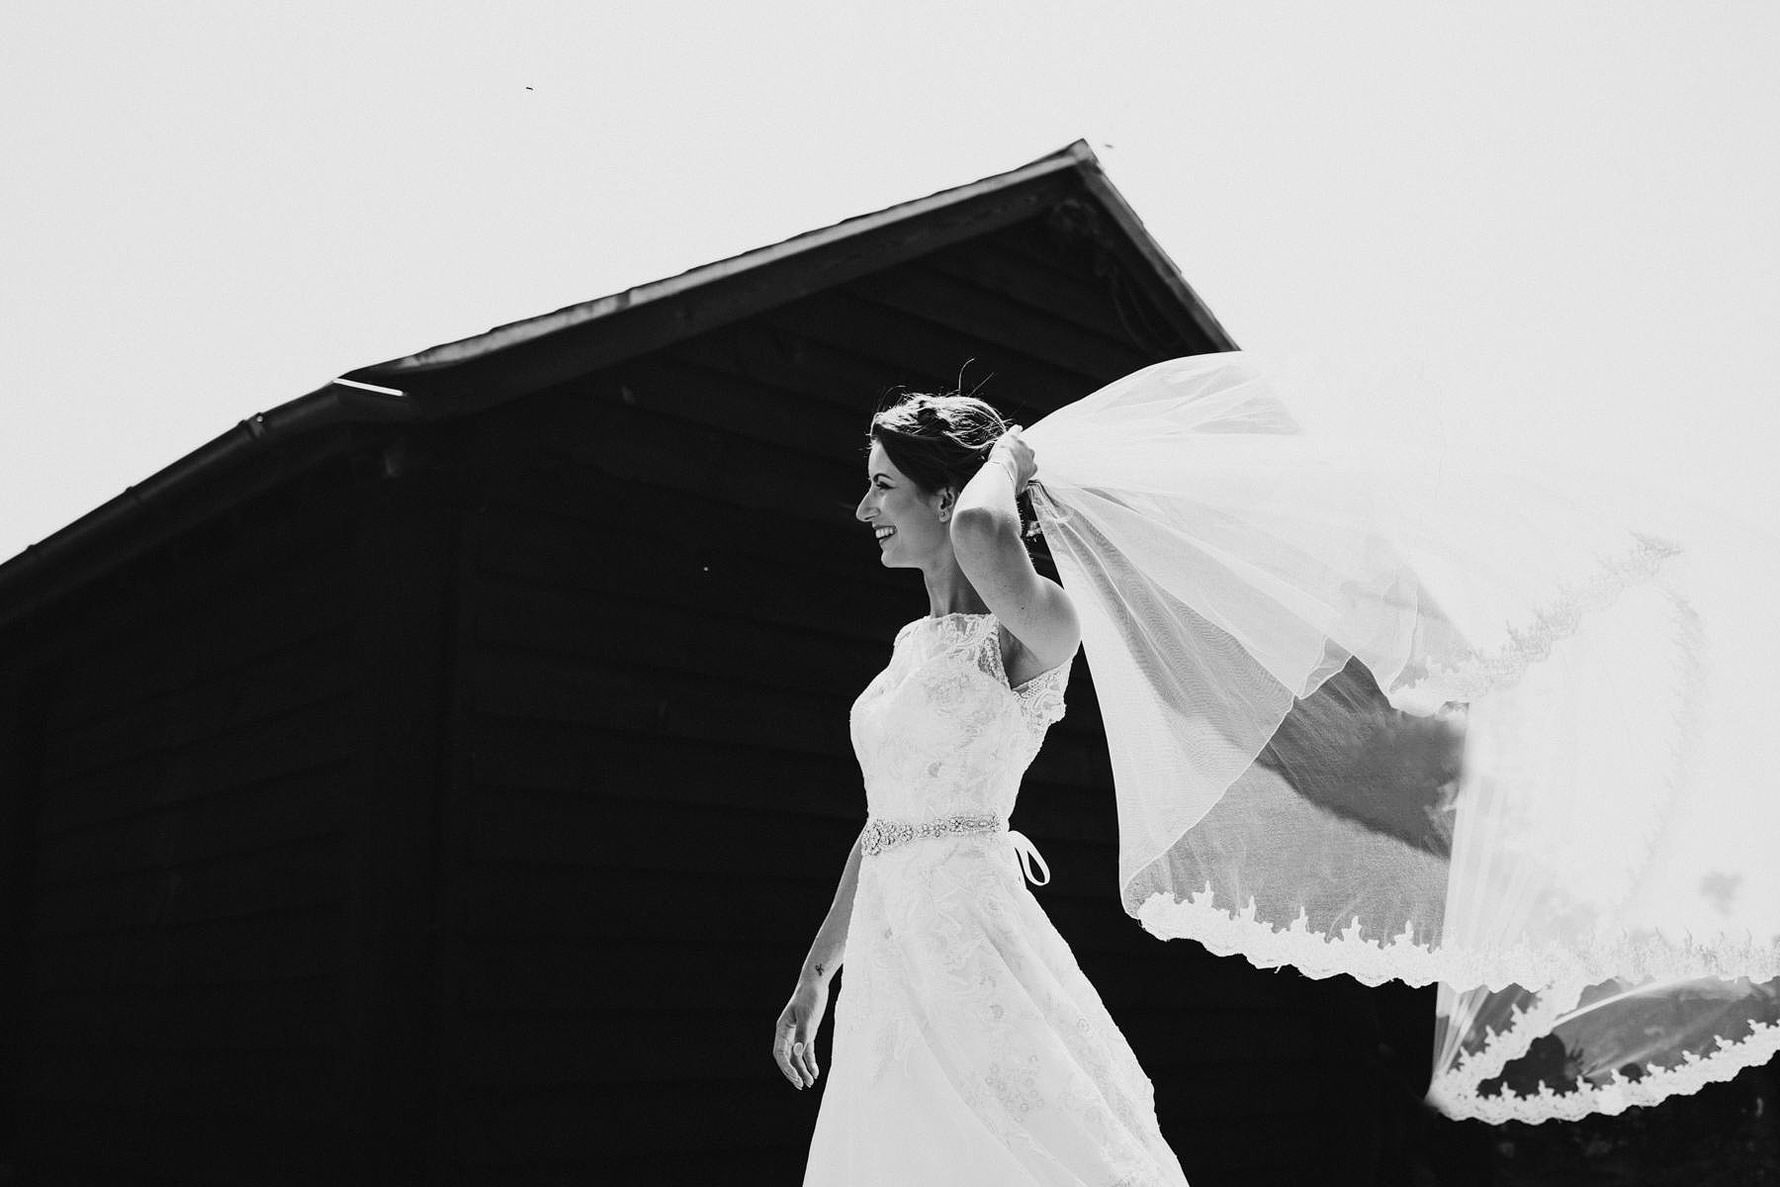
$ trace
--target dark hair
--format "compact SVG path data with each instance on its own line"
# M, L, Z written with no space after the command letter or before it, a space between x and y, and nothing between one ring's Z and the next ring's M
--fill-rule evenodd
M1009 423L986 401L959 393L938 394L904 391L891 393L873 416L868 429L868 442L880 443L892 464L924 492L933 493L947 487L959 492L987 460L992 445L1009 429ZM1024 535L1030 538L1036 530L1036 520L1024 493L1018 501Z
M959 491L986 461L991 445L1007 430L1007 422L986 402L964 394L894 393L871 419L867 438L881 444L893 465L925 492L932 493L948 486Z

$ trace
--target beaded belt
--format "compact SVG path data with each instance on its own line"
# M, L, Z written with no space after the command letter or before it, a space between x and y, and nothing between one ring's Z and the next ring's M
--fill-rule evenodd
M1050 879L1048 866L1033 844L1024 834L1006 827L1006 819L992 814L967 813L920 821L908 821L877 817L869 818L861 834L861 853L872 857L888 849L915 840L957 835L1005 831L1013 844L1025 878L1034 885L1045 885ZM1034 862L1043 873L1042 880L1034 876Z

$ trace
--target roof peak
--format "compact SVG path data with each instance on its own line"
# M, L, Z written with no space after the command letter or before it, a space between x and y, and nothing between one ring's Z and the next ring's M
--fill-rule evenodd
M849 218L669 276L542 314L495 326L489 330L345 373L342 379L383 388L402 388L404 378L461 364L606 317L660 301L882 229L1062 173L1075 172L1120 222L1135 224L1141 247L1151 248L1161 269L1178 281L1180 273L1148 236L1107 178L1087 140L1078 138L1063 148L1010 170Z

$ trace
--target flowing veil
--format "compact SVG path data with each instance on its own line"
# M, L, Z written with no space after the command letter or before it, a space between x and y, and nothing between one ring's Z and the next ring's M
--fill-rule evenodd
M1249 356L1231 351L1160 362L1062 408L1025 430L1041 465L1031 498L1060 577L1076 603L1111 753L1119 811L1121 896L1126 910L1159 938L1188 938L1266 968L1290 963L1308 975L1440 984L1431 1101L1453 1117L1536 1121L1649 1104L1766 1060L1780 1047L1780 877L1765 852L1780 835L1772 674L1780 669L1780 629L1721 593L1780 588L1780 542L1722 518L1670 514L1685 501L1577 472L1302 433Z

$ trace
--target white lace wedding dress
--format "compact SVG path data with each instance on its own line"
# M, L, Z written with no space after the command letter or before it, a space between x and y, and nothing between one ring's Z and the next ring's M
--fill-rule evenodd
M1157 1125L1151 1083L1070 951L1022 880L1043 864L1027 839L1006 827L1024 773L1050 724L1062 716L1067 662L1011 690L1002 667L1000 625L987 613L920 618L899 631L889 666L870 683L852 707L851 727L870 812L837 999L829 1073L806 1167L805 1187L1055 1184L1131 1187L1187 1183Z

